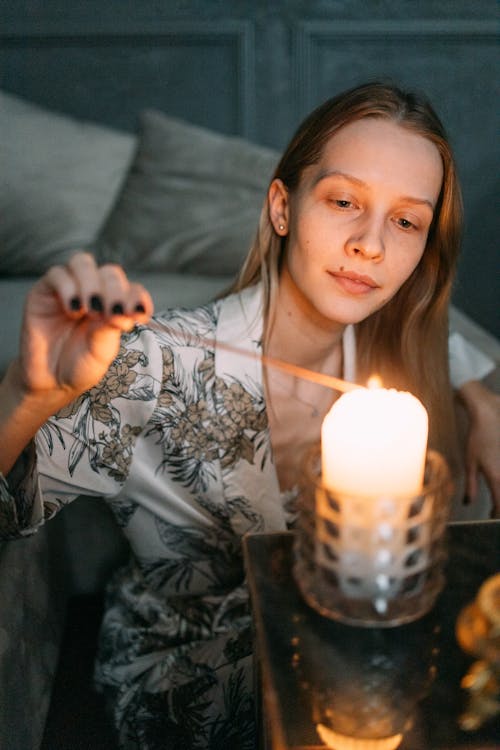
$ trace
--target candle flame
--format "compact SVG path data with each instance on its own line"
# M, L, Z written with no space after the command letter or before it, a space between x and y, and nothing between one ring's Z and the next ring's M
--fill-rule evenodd
M382 380L381 378L378 374L374 374L368 379L367 386L370 389L382 388Z
M334 731L322 724L317 724L316 729L321 739L327 746L333 750L396 750L402 742L403 735L399 734L379 739L359 738L355 738L340 734Z

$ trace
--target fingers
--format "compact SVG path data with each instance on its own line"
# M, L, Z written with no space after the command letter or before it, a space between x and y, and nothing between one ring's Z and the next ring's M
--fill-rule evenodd
M469 463L466 468L466 496L469 502L474 502L477 496L478 488L478 467L476 463Z
M77 317L81 315L83 310L82 298L76 280L65 266L54 266L49 269L39 283L44 287L48 286L50 290L56 294L61 304L66 310L67 314L73 317Z
M493 501L491 511L491 518L499 518L500 520L500 497L497 496L496 498L493 498Z
M482 474L490 493L492 506L491 511L492 518L500 517L500 480L498 474L496 474L496 465L492 465L488 460L481 462L476 459L473 455L468 455L466 459L466 493L465 498L468 503L477 501L479 493L479 475Z
M485 466L483 470L484 477L490 492L492 505L492 517L500 517L500 479L498 475L496 467Z
M70 304L75 303L75 307L80 303L82 313L93 314L101 314L104 309L104 302L102 298L101 287L98 268L92 255L88 253L77 253L70 258L66 268L69 274L71 275L75 285L75 296L70 300Z
M144 320L149 319L153 312L153 302L147 290L140 284L130 282L121 267L113 265L104 265L99 270L101 282L101 288L105 312L108 316L126 316Z
M148 321L153 312L153 302L148 292L142 285L130 282L120 266L113 264L97 265L93 256L88 253L76 253L65 266L53 266L44 277L45 283L49 285L58 298L67 315L72 318L88 316L105 320L115 327L126 330L132 327L135 323Z

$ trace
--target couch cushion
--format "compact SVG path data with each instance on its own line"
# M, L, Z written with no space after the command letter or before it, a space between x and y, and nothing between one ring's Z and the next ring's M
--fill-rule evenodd
M101 260L113 260L124 264L127 269L139 268L144 271L164 270L202 274L235 274L253 238L269 180L278 159L275 152L239 138L222 135L167 116L157 111L145 111L141 117L138 149L119 198L99 238L99 253Z
M0 712L0 747L4 750L33 750L39 746L49 704L53 678L56 671L60 640L63 632L67 594L65 583L64 540L58 517L32 537L0 543L0 681L1 689Z
M87 122L80 121L43 109L10 94L0 91L0 131L2 136L0 146L0 274L40 274L51 264L60 262L77 249L91 246L113 202L130 162L135 143L134 136Z

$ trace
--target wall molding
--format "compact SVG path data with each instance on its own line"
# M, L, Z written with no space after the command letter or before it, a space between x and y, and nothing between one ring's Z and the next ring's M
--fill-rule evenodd
M19 22L4 24L0 31L0 46L29 49L40 44L47 46L101 47L106 46L131 46L135 43L150 43L152 47L168 47L172 49L189 45L208 48L220 45L234 45L237 82L237 89L235 93L236 125L238 133L246 137L253 138L255 131L255 37L254 23L247 21L222 20L217 22L150 21L143 22L131 28L117 18L114 23L104 22L97 25L90 20L74 21L46 21L33 28L33 23Z
M463 44L498 42L499 36L499 25L492 20L429 19L374 20L307 21L297 23L294 32L295 96L298 119L311 108L309 92L314 89L314 66L313 61L315 48L326 43L339 44L356 40L379 42L385 38L397 41L408 39L419 41L440 40L444 42L459 41Z

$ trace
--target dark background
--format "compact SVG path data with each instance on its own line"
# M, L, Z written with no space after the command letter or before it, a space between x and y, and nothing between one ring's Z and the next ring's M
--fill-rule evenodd
M500 339L499 250L499 92L498 27L500 12L495 0L202 0L0 0L0 87L50 108L133 132L139 112L149 106L225 133L239 134L264 145L283 148L302 116L324 99L358 82L381 77L427 92L446 125L456 152L463 187L466 219L463 253L454 298L456 305Z

